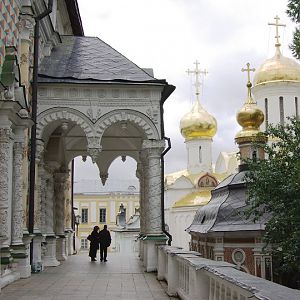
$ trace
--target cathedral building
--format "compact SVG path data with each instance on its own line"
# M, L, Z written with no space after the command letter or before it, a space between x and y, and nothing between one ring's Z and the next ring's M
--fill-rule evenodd
M261 129L265 130L269 124L284 124L287 120L288 117L294 116L299 117L300 85L300 65L296 60L282 55L280 48L281 44L279 40L279 28L285 25L279 23L279 17L275 16L275 23L270 24L276 27L275 55L263 62L261 66L256 70L253 81L254 85L252 91L259 108L264 112L265 119Z
M262 239L264 232L265 225L270 216L265 213L255 224L251 219L247 220L243 213L247 209L246 200L246 188L244 179L245 165L239 165L239 172L228 177L217 186L212 193L212 198L209 204L199 209L188 231L192 237L191 249L201 252L205 257L216 260L225 261L236 264L241 269L248 273L271 280L273 279L272 266L272 259L267 251L262 251L264 245ZM243 129L236 135L235 140L239 147L239 152L242 159L253 158L264 159L264 154L261 148L256 146L268 142L261 136L257 136L261 125L264 131L269 124L284 124L288 117L299 117L298 102L300 94L300 65L293 59L281 55L278 29L283 24L279 24L279 18L275 16L275 23L269 24L276 26L275 56L266 60L255 72L253 89L250 80L250 71L255 71L247 65L247 69L242 69L248 72L248 97L243 107L237 114L237 120Z
M209 202L211 197L211 191L225 178L233 172L236 172L237 164L237 160L236 153L221 153L218 158L216 166L213 165L212 158L212 148L213 138L217 131L217 122L215 118L204 109L200 102L200 83L199 78L201 74L206 74L206 71L201 71L198 67L199 62L195 62L196 67L194 71L187 71L195 75L196 79L196 99L190 112L186 113L180 121L180 131L185 140L187 155L187 168L183 170L165 176L165 202L166 222L169 226L169 229L173 239L173 245L189 249L190 238L189 234L185 231L190 225L198 209Z
M269 215L264 215L255 223L250 219L246 219L244 213L248 206L246 204L246 187L244 179L246 168L245 164L240 164L238 173L230 175L215 188L212 192L212 197L209 203L205 206L199 209L188 231L191 235L192 240L191 245L191 249L202 253L205 258L222 261L226 261L235 264L242 270L253 275L272 280L271 257L263 252L263 246L262 237L264 233L265 224L268 220ZM257 106L251 95L250 69L247 63L248 81L247 85L248 91L248 96L243 107L237 114L237 121L242 126L242 130L236 134L235 140L239 147L241 160L252 159L264 159L264 153L259 145L263 145L266 141L266 137L258 135L260 126L264 119L264 114ZM255 149L252 143L257 143Z

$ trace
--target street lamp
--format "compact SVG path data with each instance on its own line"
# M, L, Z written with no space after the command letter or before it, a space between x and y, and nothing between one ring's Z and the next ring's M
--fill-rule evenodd
M75 218L76 231L76 235L78 238L78 227L80 223L81 216L80 215L76 215Z

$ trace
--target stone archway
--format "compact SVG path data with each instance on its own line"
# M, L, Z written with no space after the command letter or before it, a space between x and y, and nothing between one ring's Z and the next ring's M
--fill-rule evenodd
M43 111L37 118L37 139L43 140L45 128L51 123L55 121L61 120L65 120L73 122L82 128L85 133L87 138L94 138L94 132L93 125L89 118L85 115L79 111L71 108L66 107L60 108L57 107Z
M160 136L156 126L148 117L140 112L132 110L126 109L120 110L114 110L104 115L96 122L95 126L97 131L97 135L101 137L106 129L116 122L130 122L134 124L143 131L145 135L145 139L158 140Z

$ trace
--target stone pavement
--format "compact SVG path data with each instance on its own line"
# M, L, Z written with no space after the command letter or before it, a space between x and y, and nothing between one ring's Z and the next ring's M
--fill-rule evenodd
M154 299L160 300L171 299L175 299L167 296L164 289L163 284L156 280L156 274L152 273L145 273L142 268L139 260L135 255L125 256L115 253L108 253L108 262L90 262L86 252L81 254L72 256L60 266L47 268L44 272L37 274L33 274L29 279L21 279L2 289L0 293L0 299L7 300L20 299L35 300L43 299L48 300L76 300L89 299L93 300L100 299L114 300L125 299L132 300L139 299L143 300Z

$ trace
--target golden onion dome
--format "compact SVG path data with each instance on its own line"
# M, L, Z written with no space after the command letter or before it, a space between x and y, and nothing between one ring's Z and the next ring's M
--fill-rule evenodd
M253 99L251 93L251 89L252 85L250 81L249 80L247 84L248 92L248 97L244 105L237 114L236 118L239 124L241 125L242 129L241 131L237 133L236 138L255 137L260 131L259 127L263 123L264 119L264 115L262 111L258 108L256 103Z
M281 45L277 43L276 47L276 51L275 56L271 58L266 60L257 70L254 77L254 85L257 85L269 82L278 81L295 81L300 82L300 64L293 59L288 58L282 55L279 46Z
M211 115L203 108L198 100L197 100L193 106L191 111L185 114L182 118L180 122L180 130L182 135L186 140L190 140L200 138L212 138L216 134L217 128L217 123L215 118Z

